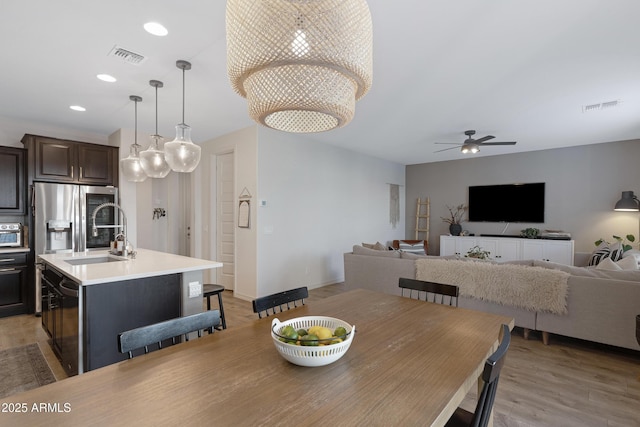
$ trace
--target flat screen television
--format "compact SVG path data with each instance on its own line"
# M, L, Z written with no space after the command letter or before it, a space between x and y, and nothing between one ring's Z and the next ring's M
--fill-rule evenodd
M509 222L532 223L544 223L545 201L545 183L526 183L520 184L469 186L468 218L469 222Z

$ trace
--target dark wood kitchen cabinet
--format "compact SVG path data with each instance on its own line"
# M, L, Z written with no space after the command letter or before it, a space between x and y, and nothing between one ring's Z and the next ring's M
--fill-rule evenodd
M118 148L109 146L53 138L35 135L25 135L22 140L29 152L29 162L32 172L32 179L38 181L85 184L89 185L118 186Z
M0 215L24 215L26 194L25 189L25 150L20 148L6 147L0 147Z
M4 253L0 255L0 317L3 317L27 313L28 306L27 301L27 257L26 253Z

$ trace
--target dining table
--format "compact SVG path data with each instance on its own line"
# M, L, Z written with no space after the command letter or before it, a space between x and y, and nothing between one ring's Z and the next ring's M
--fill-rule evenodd
M0 425L25 426L71 425L76 426L159 425L180 426L278 426L313 425L362 426L443 426L471 389L477 386L487 357L498 348L501 325L506 324L512 329L515 321L509 317L361 289L354 290L309 302L304 305L253 321L158 350L18 394L0 400ZM328 365L316 367L303 367L288 362L277 352L271 333L273 318L283 321L303 316L327 316L339 319L356 326L352 344L340 359Z

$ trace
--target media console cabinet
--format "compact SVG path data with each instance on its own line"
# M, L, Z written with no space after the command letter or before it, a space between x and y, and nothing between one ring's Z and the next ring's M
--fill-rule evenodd
M574 265L574 240L536 239L505 237L469 236L453 236L441 235L440 240L440 256L457 255L463 258L472 247L478 246L485 251L489 251L491 259L498 261L505 261L531 259L549 261L569 265Z

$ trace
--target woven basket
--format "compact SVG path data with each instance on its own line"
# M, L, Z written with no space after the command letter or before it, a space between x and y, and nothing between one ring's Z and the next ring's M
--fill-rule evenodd
M346 352L352 343L355 333L355 327L339 319L321 316L305 316L281 322L277 318L273 319L272 324L271 333L274 344L281 356L290 362L299 366L314 367L327 365L334 362L342 357ZM281 334L282 329L290 324L294 329L307 329L314 325L326 327L332 330L341 326L345 328L347 332L347 338L341 343L322 346L300 346L283 342L279 338L277 334Z

